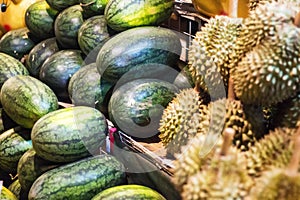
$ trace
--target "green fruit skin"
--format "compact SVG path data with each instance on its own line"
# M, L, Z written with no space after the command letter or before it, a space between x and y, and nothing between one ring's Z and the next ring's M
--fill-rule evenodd
M175 94L179 92L178 88L174 85L166 81L161 80L157 79L148 79L138 79L127 83L116 89L113 93L109 102L108 108L110 120L119 128L126 133L133 136L140 138L146 138L154 135L158 133L159 123L163 111L170 101L174 98Z
M39 74L39 79L46 84L53 90L60 101L64 102L68 102L68 96L69 98L68 89L68 85L69 81L73 74L79 70L83 64L83 58L80 50L73 50L67 49L69 50L61 50L55 53L46 59L40 69Z
M1 37L0 44L0 52L6 53L7 54L19 60L25 55L28 54L35 44L35 43L29 36L29 30L26 26L22 28L16 29L7 32Z
M55 20L54 25L54 32L58 42L63 49L79 49L78 38L78 33L79 29L83 23L84 21L82 12L84 11L80 5L74 5L72 6L67 8L59 13Z
M29 72L23 64L17 59L5 53L0 53L0 88L1 88L3 84L7 79L16 75L29 75Z
M38 78L40 69L45 60L49 57L55 53L59 51L59 49L55 37L53 37L43 40L34 46L31 50L26 58L26 67L28 70L31 76Z
M82 0L81 2L82 4L84 17L87 19L93 16L99 15L103 15L104 13L105 8L109 0Z
M30 31L33 34L38 38L42 40L47 38L54 37L54 21L57 15L58 15L58 11L50 7L46 1L42 0L43 1L38 1L32 4L26 9L25 16L25 22L26 26Z
M46 1L50 7L56 10L61 11L62 11L67 8L76 4L78 4L81 2L78 0L67 0L69 1L61 0L46 0Z
M87 55L92 51L99 51L100 49L103 45L110 37L109 33L108 32L107 25L105 19L103 15L97 15L99 16L95 16L91 17L84 21L78 32L78 42L81 50Z
M16 199L20 199L21 187L19 180L20 179L17 179L15 180L9 185L8 190L9 190L18 198Z
M158 25L169 18L172 12L173 4L174 1L170 0L148 0L140 1L132 0L134 1L122 0L116 0L112 1L110 0L106 6L104 14L106 18L108 25L113 29L117 31L121 31L135 27L141 26Z
M56 96L52 90L46 85L39 80L33 77L29 76L22 75L18 75L8 79L3 85L1 90L0 97L3 108L7 115L18 124L26 128L32 128L34 123L40 118L44 115L48 113L58 109L58 101Z
M97 70L95 62L85 66L80 69L72 76L68 85L68 91L71 100L74 105L77 106L83 105L86 106L94 107L106 115L108 105L107 96L109 91L113 85L101 79L101 77Z
M108 129L106 118L101 112L94 108L85 106L75 106L73 107L65 108L49 113L36 122L32 129L31 134L32 143L37 155L46 160L62 163L65 162L72 162L85 157L99 153L99 149L105 140Z
M32 148L32 145L30 140L25 140L22 136L18 134L21 128L19 127L17 128L13 128L6 131L0 135L0 167L7 172L15 174L17 172L17 168L18 162L21 157L28 149Z
M98 54L96 60L97 68L102 77L109 82L115 83L126 73L133 69L142 71L147 70L147 66L160 65L166 65L172 67L176 66L181 53L181 44L178 35L170 29L159 27L147 26L149 27L140 27L134 28L121 32L110 39L103 45Z
M1 200L18 200L18 199L10 190L3 186L2 185L1 191L1 195L0 193Z
M31 200L58 200L62 199L67 200L72 200L76 199L85 200L90 200L94 196L103 190L114 186L124 184L127 182L126 178L124 165L117 160L112 156L104 154L83 159L76 162L70 163L51 170L46 172L37 179L33 184L29 192L28 199Z
M163 196L156 191L148 187L140 185L136 185L132 184L131 185L127 185L115 186L102 191L91 199L92 200L125 200L130 199L134 200L135 199L139 200L143 199L152 200L166 200Z
M41 175L45 172L49 170L59 166L59 164L58 163L54 163L41 158L38 156L33 148L31 148L25 152L19 160L17 168L18 178L18 179L23 191L26 193L28 193L34 181Z

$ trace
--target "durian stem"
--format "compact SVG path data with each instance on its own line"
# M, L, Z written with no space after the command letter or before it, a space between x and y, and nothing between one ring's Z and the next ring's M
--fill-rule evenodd
M236 97L234 91L234 83L232 78L230 75L228 82L228 99L231 100L235 100Z
M295 135L294 142L294 149L293 154L290 161L289 165L287 166L286 173L291 176L294 176L298 174L299 163L300 159L300 128L299 126Z
M236 18L237 18L238 10L238 0L229 0L229 9L228 7L229 13L229 17Z
M223 132L223 143L221 149L220 155L223 156L229 155L228 154L229 150L232 145L232 141L235 133L235 130L231 128L226 128Z
M298 12L295 17L294 21L294 25L300 28L300 12Z

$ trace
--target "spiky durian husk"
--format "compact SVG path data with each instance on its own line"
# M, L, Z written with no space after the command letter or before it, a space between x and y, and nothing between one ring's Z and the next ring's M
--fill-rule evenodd
M176 153L180 152L180 148L187 143L188 139L196 135L199 131L198 124L200 123L202 114L200 108L201 105L205 103L203 99L205 98L206 94L196 92L193 88L181 90L173 99L168 105L164 111L162 117L160 121L159 132L160 132L159 137L161 141L166 148L167 152L173 155Z
M296 128L297 123L300 118L300 91L297 95L282 102L277 105L277 109L278 111L276 114L274 121L274 126L279 127L283 127Z
M296 129L282 128L278 128L272 131L262 139L255 143L249 150L244 153L247 159L247 170L249 175L253 177L257 177L261 176L262 172L268 170L272 166L281 167L286 166L289 162L291 158L294 147L293 146L294 142L292 137L296 133Z
M243 199L249 192L253 184L252 179L248 175L245 166L245 159L236 148L232 147L234 150L228 155L219 157L217 153L211 160L209 164L203 169L194 175L189 178L187 184L183 186L183 190L182 195L183 200L191 200L226 199Z
M284 169L271 167L272 168L265 172L263 174L259 179L257 179L255 187L251 190L250 199L255 200L284 200L300 200L300 175L292 176L287 175Z
M238 37L241 21L240 19L230 18L226 16L215 16L208 21L196 34L191 46L188 54L188 58L190 66L190 70L192 74L198 81L198 83L204 81L202 76L206 76L207 70L210 70L213 66L211 65L216 65L216 69L212 69L216 73L220 73L219 77L210 77L213 78L222 78L222 79L226 89L227 85L229 76L229 56L232 52L231 50L234 43L237 37ZM221 80L212 79L208 78L208 80L213 82L217 81L219 82ZM207 63L208 60L211 63Z
M300 30L293 25L283 25L281 25L281 32L275 35L271 38L265 40L251 51L247 53L245 57L239 62L237 67L231 73L233 79L235 92L237 96L243 103L247 104L262 105L267 106L276 104L292 96L296 95L300 88L300 55Z
M269 3L274 1L276 0L249 0L248 6L250 11L251 11L255 9L261 4Z
M250 11L248 17L244 19L241 26L241 30L239 36L234 44L233 51L230 55L230 68L235 68L237 64L245 55L248 52L253 48L258 45L264 40L268 38L278 34L278 32L282 32L281 26L284 24L293 24L294 22L293 20L298 11L297 4L272 2L273 3L268 3L259 5L255 10Z
M214 141L212 142L214 145L208 147L205 143L206 140L209 139L205 133L209 130L210 126L209 123L204 123L210 121L203 119L199 131L203 131L195 136L194 138L191 138L185 146L182 146L180 153L175 155L175 159L174 166L175 164L174 173L174 184L177 186L178 190L181 190L183 185L185 184L188 178L199 171L203 165L209 161L209 156L208 156L215 147L216 142L220 147L220 142L219 137L213 138ZM201 105L201 112L203 113L207 112L207 105ZM205 117L209 117L207 113L202 116ZM214 131L216 130L211 130Z

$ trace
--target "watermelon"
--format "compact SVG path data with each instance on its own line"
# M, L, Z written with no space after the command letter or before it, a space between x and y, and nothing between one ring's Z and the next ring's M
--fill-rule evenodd
M21 186L19 180L20 179L17 179L15 180L9 185L8 190L9 190L18 198L16 199L20 199L21 190Z
M78 38L78 33L79 29L83 23L84 19L83 18L83 13L82 15L83 10L81 6L79 5L73 5L60 12L59 14L56 18L54 24L54 32L59 44L60 44L61 48L68 49L79 49Z
M115 90L112 95L108 105L109 118L116 126L127 134L139 139L149 138L156 135L158 132L160 118L161 118L163 111L168 104L179 91L177 87L169 82L157 79L139 79L128 82Z
M5 81L9 78L18 75L29 75L29 72L23 64L17 59L5 53L0 53L0 89Z
M40 69L39 75L39 79L50 87L55 93L60 101L65 102L69 102L68 85L69 81L73 74L79 70L83 64L83 58L81 50L73 50L69 49L67 50L61 50L55 53L46 59Z
M48 161L38 156L33 148L31 148L25 152L19 160L17 168L18 178L20 184L24 193L28 193L30 188L35 180L41 175L45 172L49 170L59 166L59 164Z
M46 160L54 162L70 162L98 153L100 148L103 144L108 130L108 127L105 116L99 111L94 108L83 106L77 106L73 107L65 108L49 113L36 122L32 129L31 134L32 143L37 155Z
M126 199L135 200L133 199L139 200L143 199L152 200L166 200L161 194L154 190L148 187L140 185L132 184L128 184L130 185L122 185L111 187L107 189L104 190L92 198L91 200L111 200Z
M109 96L109 91L113 85L101 79L101 77L97 70L95 62L85 66L80 69L72 76L68 85L68 92L70 96L71 101L76 107L81 105L93 107L105 114L107 113L108 102Z
M55 37L51 37L53 38L50 38L43 40L34 46L31 50L26 58L26 67L31 75L34 77L38 78L40 69L45 60L49 57L55 53L59 51L59 49Z
M89 200L98 193L107 188L126 183L126 178L124 165L117 160L117 159L110 155L103 154L83 159L76 162L70 163L48 171L39 177L33 184L29 192L28 199L31 200L56 200L60 199L69 200Z
M0 193L1 200L18 200L18 198L8 189L4 186L0 186L1 195Z
M99 16L94 16L84 21L78 32L78 41L80 49L87 55L92 51L96 51L98 54L98 52L103 45L109 38L110 37L105 19L103 15L97 15Z
M26 26L30 31L34 35L41 40L46 39L52 37L54 37L54 21L57 15L58 15L58 11L50 7L46 1L47 0L43 0L32 3L26 10L25 15L25 22Z
M0 98L3 108L7 115L18 124L26 128L32 128L34 123L40 118L44 115L48 113L58 109L58 102L57 98L52 90L46 85L39 80L33 77L24 75L18 75L8 79L3 85L1 89Z
M105 8L109 0L81 0L81 5L83 9L83 13L85 18L89 18L93 16L99 15L103 15L104 13Z
M80 0L67 0L69 1L61 0L46 0L46 1L50 7L59 11L62 11L67 8L73 5L79 4L80 2Z
M0 135L0 167L7 172L11 173L15 173L17 172L17 168L18 162L21 157L26 151L32 147L31 141L30 140L26 140L17 132L21 131L19 126L18 128L13 128L6 131Z
M181 52L181 43L177 34L173 31L167 28L148 26L150 27L142 27L134 28L121 32L110 39L103 45L98 54L96 60L97 68L102 77L109 82L116 83L123 75L131 70L136 69L142 71L147 70L147 66L157 64L157 67L164 65L172 67L177 66Z
M11 30L7 32L1 37L0 44L0 52L6 53L7 54L19 60L24 57L24 55L28 54L35 44L34 40L30 37L29 33L29 29L26 27L25 27L17 29Z
M132 1L124 0L110 0L106 6L104 14L108 24L112 29L119 31L123 31L134 27L145 26L158 25L166 20L170 17L173 10L173 6L174 0L146 0L142 1L138 0L130 0Z

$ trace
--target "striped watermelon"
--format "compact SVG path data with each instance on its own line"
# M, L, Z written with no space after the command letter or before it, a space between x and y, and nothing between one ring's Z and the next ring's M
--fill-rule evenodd
M29 200L56 200L60 199L69 200L89 200L98 193L107 188L126 183L125 166L117 160L117 159L110 155L103 154L98 156L90 157L47 171L34 182L30 190L28 197Z
M26 58L26 67L31 75L34 77L38 78L40 69L45 60L49 57L55 53L59 51L55 36L44 40L35 45L31 50Z
M18 200L18 199L9 189L4 186L2 186L1 188L0 186L1 192L0 190L1 194L0 193L1 200Z
M103 15L97 15L99 16L94 16L84 21L78 32L78 42L81 50L87 55L93 50L93 51L98 52L103 45L110 37L110 36L108 32L106 21Z
M50 7L46 1L47 0L43 0L32 3L26 10L25 15L25 22L26 26L30 31L31 33L41 40L46 39L52 37L54 37L54 21L57 15L58 15L58 11Z
M31 137L33 146L38 156L46 160L57 162L72 162L90 155L99 153L99 148L104 144L108 128L105 116L99 111L94 108L83 106L76 106L74 107L64 108L50 113L38 120L32 128Z
M21 186L19 180L20 179L16 179L9 185L8 190L9 190L18 198L16 199L20 199L21 193Z
M1 53L0 51L0 89L5 81L9 78L18 75L29 75L29 71L26 68L20 61L13 57L5 53Z
M111 187L107 189L104 190L92 198L91 200L115 200L122 199L139 200L144 199L151 200L166 200L161 194L154 190L148 187L140 185L130 184L128 185L123 185Z
M8 79L3 85L1 89L0 98L3 108L7 115L18 124L26 128L32 128L33 124L40 118L44 115L48 113L58 109L58 102L57 98L52 90L46 85L39 80L33 77L29 76L22 75L18 75Z
M31 141L25 139L18 133L22 130L19 126L18 128L13 128L6 131L0 135L0 167L7 172L15 174L17 172L17 168L18 162L21 157L26 151L32 147Z
M109 0L81 0L81 5L83 9L83 13L85 18L89 18L93 16L99 15L103 15L104 13L105 8Z
M80 0L67 0L69 1L63 0L46 0L46 1L50 6L50 7L59 11L62 11L67 8L73 5L79 4L80 2Z
M60 12L58 16L56 18L54 24L54 28L55 36L57 39L62 48L67 49L79 49L78 38L78 31L84 21L82 13L83 11L82 7L79 5L73 5Z
M110 0L106 6L104 14L106 18L108 25L113 29L117 31L121 31L135 27L141 26L158 25L163 22L169 18L173 10L173 6L174 0L142 0L144 1L137 0Z

